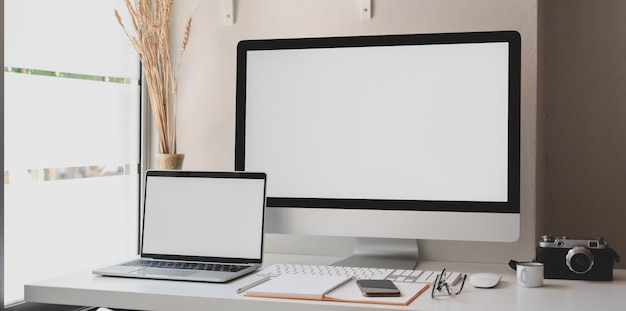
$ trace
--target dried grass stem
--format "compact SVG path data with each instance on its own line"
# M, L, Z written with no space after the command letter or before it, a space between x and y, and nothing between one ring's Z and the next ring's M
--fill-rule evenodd
M176 153L176 119L177 97L177 79L181 60L189 39L192 19L188 18L181 46L176 73L172 69L170 55L170 22L172 10L172 0L124 0L129 14L132 27L130 31L125 25L118 11L115 9L115 16L118 22L140 56L150 101L150 105L155 125L161 153Z

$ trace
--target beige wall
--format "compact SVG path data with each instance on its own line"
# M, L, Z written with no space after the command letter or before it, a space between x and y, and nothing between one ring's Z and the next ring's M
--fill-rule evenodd
M515 243L468 243L423 241L420 250L423 258L455 261L506 262L510 259L532 259L536 242L535 223L535 187L537 76L537 2L533 0L373 0L373 19L360 19L360 0L236 0L235 25L223 25L223 0L177 0L175 6L175 23L172 34L174 42L179 42L187 16L193 16L193 31L183 60L179 81L179 150L187 154L185 169L233 169L234 144L235 74L235 54L237 42L241 39L420 33L507 30L518 30L522 35L522 230L520 240ZM343 254L351 251L353 239L272 236L267 243L271 251L323 252Z
M626 258L626 0L542 0L540 8L540 40L539 49L540 105L538 123L540 136L538 165L540 178L538 232L585 238L604 237L622 256ZM626 259L617 267L626 268Z

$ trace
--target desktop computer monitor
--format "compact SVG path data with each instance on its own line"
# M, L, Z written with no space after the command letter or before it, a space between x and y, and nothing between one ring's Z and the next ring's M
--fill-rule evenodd
M237 75L235 169L267 172L267 231L275 233L357 237L356 260L342 264L361 266L415 266L418 239L489 241L514 241L518 239L520 224L520 35L513 31L254 40L240 41L237 50Z

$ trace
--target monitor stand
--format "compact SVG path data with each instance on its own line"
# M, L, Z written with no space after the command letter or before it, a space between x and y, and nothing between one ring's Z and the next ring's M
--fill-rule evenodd
M357 238L354 250L353 255L333 264L335 266L365 267L378 268L383 268L404 269L413 270L417 266L418 260L418 241L413 239L366 238Z

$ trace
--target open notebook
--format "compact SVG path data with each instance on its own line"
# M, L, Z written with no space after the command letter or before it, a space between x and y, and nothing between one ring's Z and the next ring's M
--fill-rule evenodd
M255 271L262 264L266 177L265 173L245 172L160 171L150 170L146 174L142 240L140 258L105 268L94 270L94 274L109 276L215 282L224 282Z
M246 291L243 295L253 297L284 298L314 300L366 303L375 304L402 305L408 305L429 288L429 283L393 282L400 291L401 295L397 297L365 297L352 277L323 275L279 275L279 276Z

